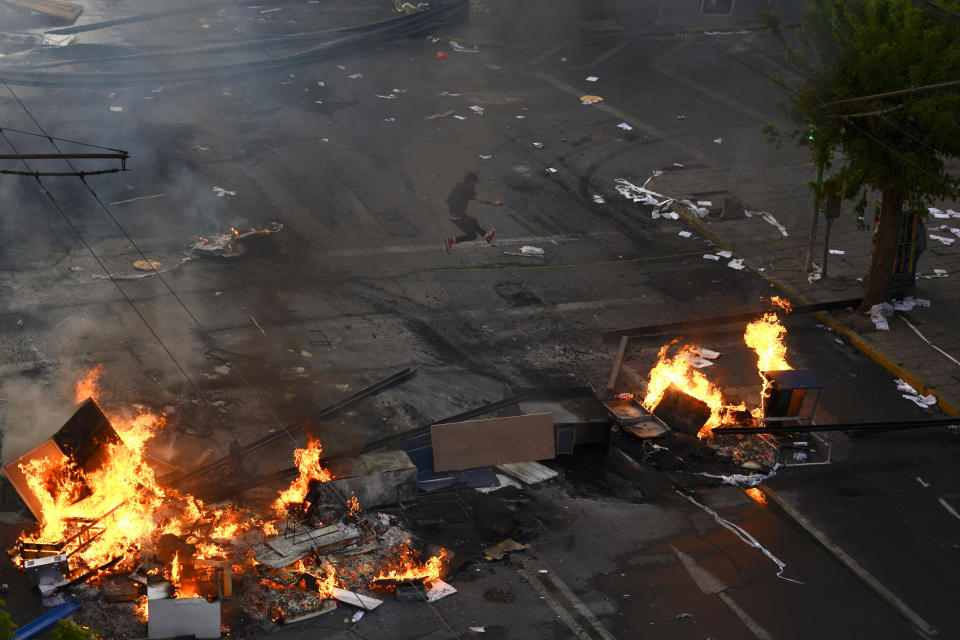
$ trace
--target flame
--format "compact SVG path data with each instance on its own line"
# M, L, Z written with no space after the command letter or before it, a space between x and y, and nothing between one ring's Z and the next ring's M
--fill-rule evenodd
M720 390L713 385L702 372L692 367L690 361L695 347L685 344L672 358L667 355L670 348L674 343L669 343L660 349L657 361L649 374L649 381L642 405L651 411L657 406L668 388L672 386L686 394L705 402L712 413L697 437L702 437L708 434L710 430L722 424L724 416L729 410L743 410L743 406L731 406L727 405Z
M792 370L786 359L786 346L783 342L783 338L787 332L776 312L767 312L759 319L747 325L744 335L744 342L757 353L758 361L757 365L762 381L761 404L750 413L757 419L764 417L764 407L770 391L770 382L762 373L766 371ZM791 308L788 301L775 297L770 300L775 308L779 308L789 312Z
M346 502L347 509L350 516L356 516L361 513L361 509L357 498L355 494L351 494L350 498Z
M792 311L792 306L789 301L778 296L772 296L771 299L771 306L775 309L780 309L788 313Z
M394 580L398 581L422 579L426 585L440 579L444 563L448 560L449 553L442 547L436 555L421 563L416 560L417 554L409 545L409 539L392 550L398 554L397 560L388 563L387 571L382 570L373 580Z
M294 460L299 473L298 477L294 480L286 490L281 493L273 505L273 509L277 514L282 515L286 513L287 504L295 504L303 502L308 492L308 485L311 480L318 480L322 482L327 482L333 479L332 474L319 463L322 452L322 447L319 441L310 436L307 448L297 448L294 452Z
M97 364L85 373L75 385L75 402L80 403L84 401L88 398L97 398L100 392L99 381L105 372L104 368L101 364Z
M757 487L750 488L744 489L744 492L752 499L759 504L766 505L767 501L765 494Z

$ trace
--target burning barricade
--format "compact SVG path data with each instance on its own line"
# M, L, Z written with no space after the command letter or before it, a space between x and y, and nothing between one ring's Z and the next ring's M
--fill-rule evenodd
M315 439L293 453L299 475L273 499L257 507L211 504L168 487L154 469L165 466L146 454L146 444L166 423L165 415L144 411L108 417L94 399L98 369L77 386L79 408L60 430L39 446L4 467L6 475L38 522L36 527L23 532L10 554L50 606L61 605L67 592L83 601L97 600L99 611L118 607L129 611L127 624L147 624L147 630L127 628L121 632L159 638L187 635L203 638L218 637L228 625L291 623L331 611L339 602L372 611L380 601L368 594L412 588L423 593L442 576L449 555L443 549L422 561L421 546L387 514L363 514L356 496L345 496L335 485L333 474L320 463L322 447ZM115 615L104 624L117 626Z
M791 311L789 303L775 296L771 301L771 309L745 327L743 342L756 355L756 368L761 380L757 404L750 409L745 402L729 400L724 393L703 371L719 353L675 340L662 347L649 373L645 391L637 396L640 405L672 430L696 436L722 458L751 471L768 471L784 465L828 463L830 458L830 443L824 438L811 433L798 437L783 435L726 435L723 430L736 427L793 427L802 434L804 425L811 425L821 385L811 371L793 368L789 363L784 338L787 333L780 316Z

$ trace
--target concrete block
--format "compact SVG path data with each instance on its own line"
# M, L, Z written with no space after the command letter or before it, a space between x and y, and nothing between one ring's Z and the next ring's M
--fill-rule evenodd
M380 451L367 453L360 456L331 461L328 468L335 478L331 481L345 497L355 494L362 509L367 509L397 504L397 487L403 484L416 483L418 470L404 451Z

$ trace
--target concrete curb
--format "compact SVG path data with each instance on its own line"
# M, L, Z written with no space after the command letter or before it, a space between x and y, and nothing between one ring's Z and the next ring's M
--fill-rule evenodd
M932 394L937 398L940 409L949 416L960 415L960 401L945 395L929 384L922 375L900 365L882 349L854 330L826 313L819 312L814 314L819 320L847 339L850 343L885 369L896 375L919 391L924 394ZM677 213L690 225L721 248L734 252L735 248L710 231L700 220L681 207L673 205L672 210ZM800 304L811 304L808 300L785 284L763 272L758 271L750 265L746 265L753 273L765 280L791 299Z

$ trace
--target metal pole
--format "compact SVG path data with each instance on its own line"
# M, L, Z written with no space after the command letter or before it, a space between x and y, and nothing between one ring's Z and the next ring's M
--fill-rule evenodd
M823 261L821 279L827 279L827 269L829 250L829 239L833 220L830 218L826 218L826 226L824 243L823 254Z
M804 268L805 273L809 273L812 269L813 260L815 248L820 205L820 198L819 194L823 177L824 165L821 161L817 166L816 182L817 190L814 197L813 208Z

